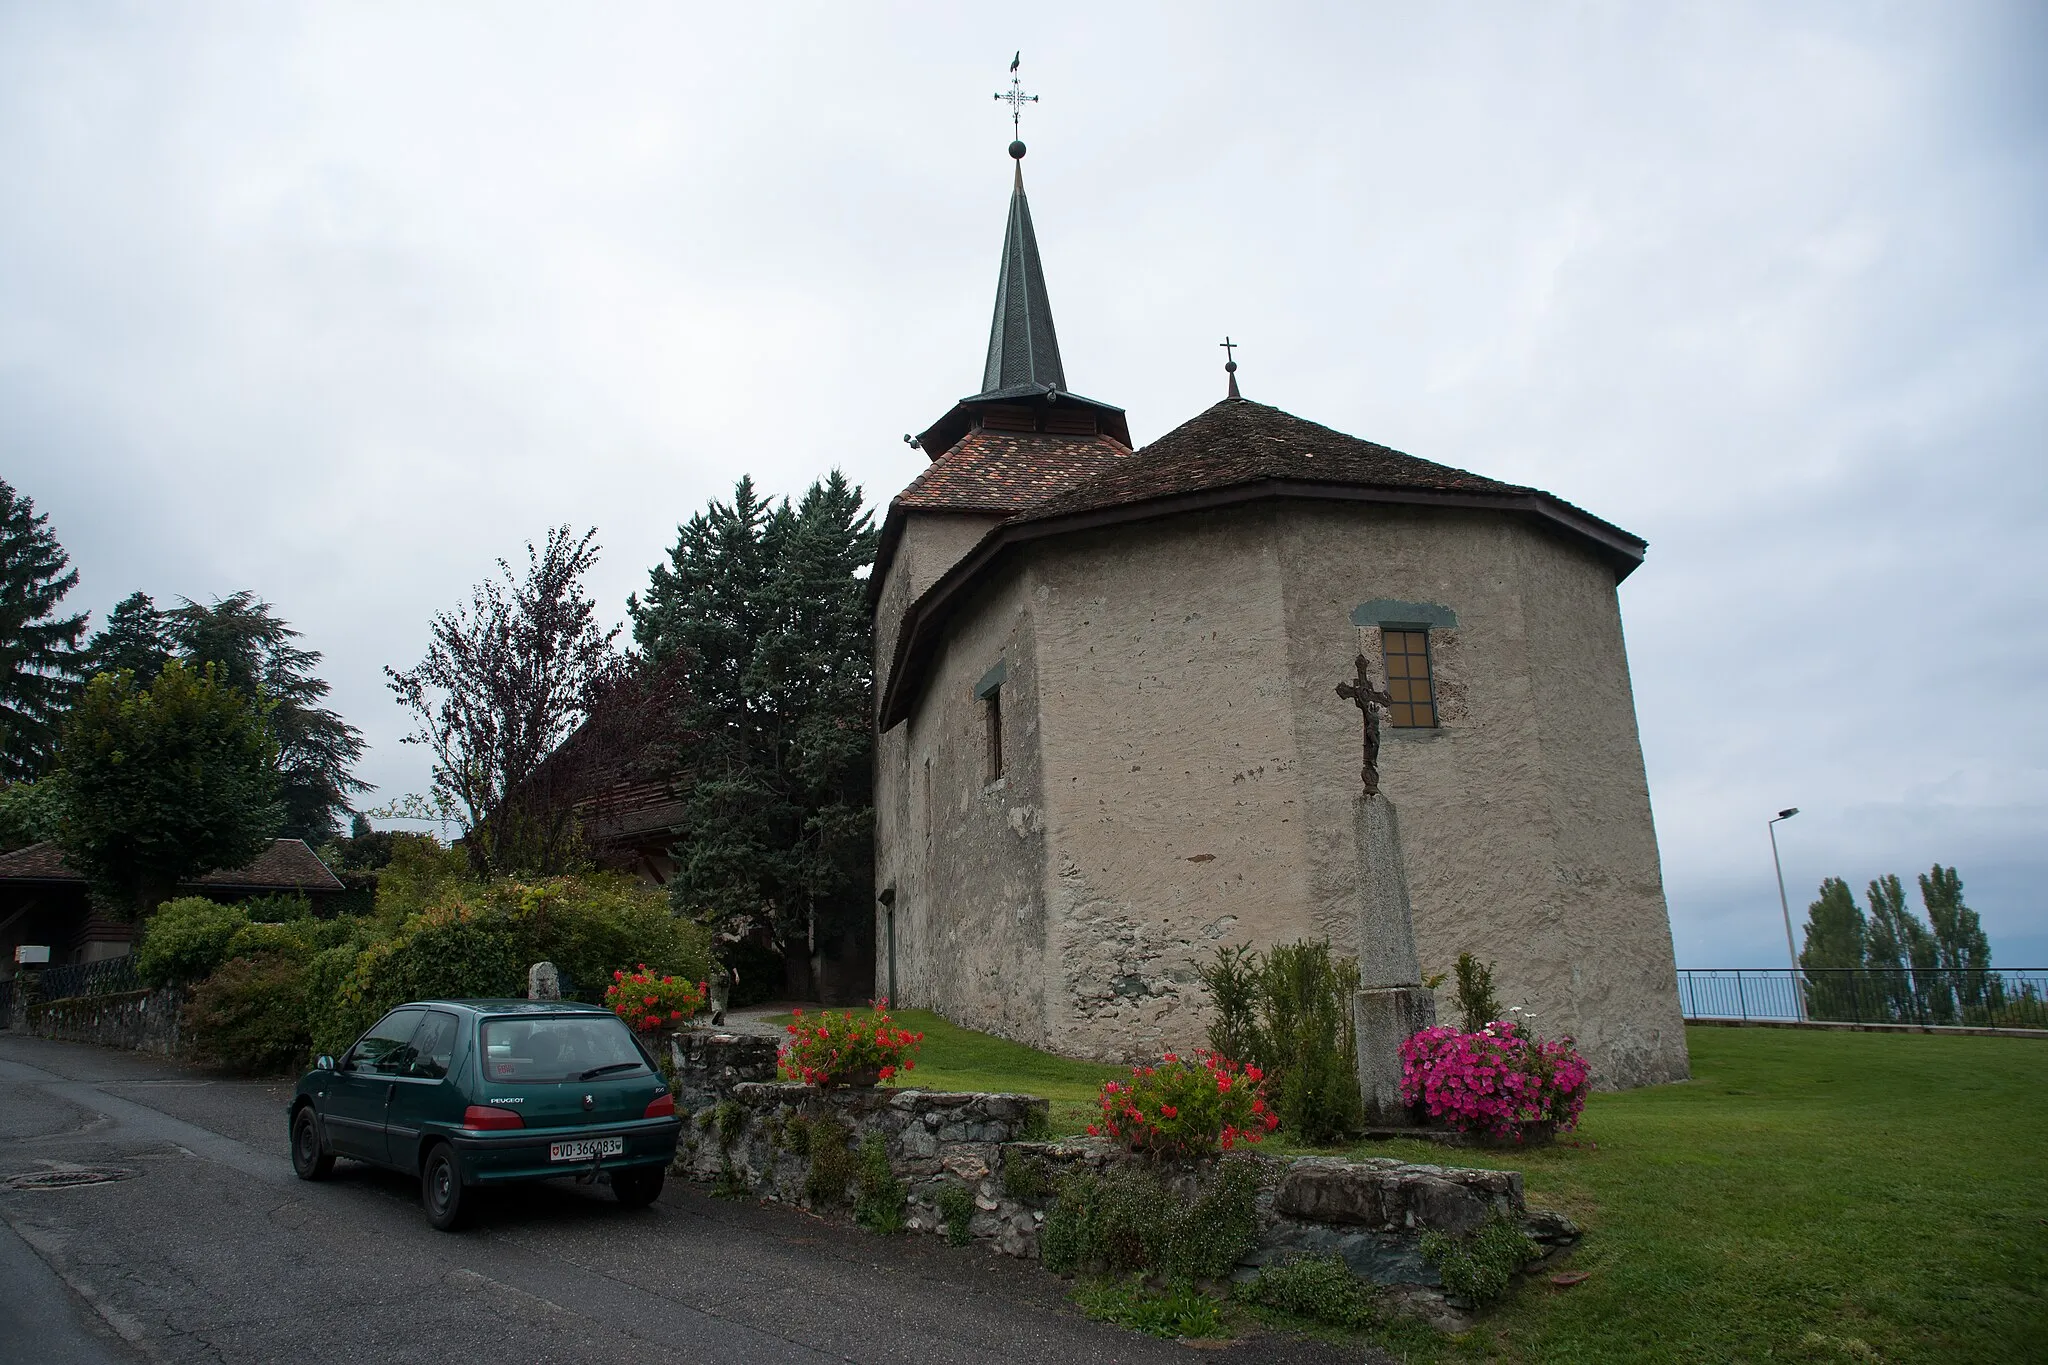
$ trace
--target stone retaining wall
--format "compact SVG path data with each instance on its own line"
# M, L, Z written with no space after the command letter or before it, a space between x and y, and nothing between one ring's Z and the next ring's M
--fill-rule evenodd
M26 1029L37 1036L57 1040L98 1044L160 1055L174 1055L179 1051L181 994L174 989L166 988L44 1001L26 1006Z
M1075 1170L1103 1171L1142 1160L1097 1139L1045 1140L1048 1101L1031 1096L887 1089L821 1091L801 1084L753 1080L766 1067L771 1075L774 1039L688 1034L676 1043L678 1109L689 1116L677 1158L677 1173L736 1192L826 1212L851 1206L852 1186L813 1200L808 1139L821 1118L841 1124L855 1150L870 1133L883 1136L894 1175L907 1186L907 1221L912 1232L943 1232L938 1196L950 1184L964 1185L975 1201L968 1233L1005 1254L1035 1259L1046 1212L1060 1179ZM1258 1247L1241 1262L1241 1275L1291 1252L1335 1252L1358 1274L1383 1285L1434 1289L1441 1281L1418 1253L1423 1232L1468 1233L1499 1212L1522 1225L1546 1251L1575 1243L1579 1230L1561 1215L1527 1209L1519 1172L1460 1168L1391 1160L1253 1156L1261 1168ZM1177 1164L1167 1170L1170 1179L1191 1191L1214 1161Z

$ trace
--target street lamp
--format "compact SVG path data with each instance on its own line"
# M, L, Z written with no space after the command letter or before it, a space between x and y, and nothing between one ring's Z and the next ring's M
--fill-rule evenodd
M1776 816L1767 822L1778 886L1789 957L1793 974L1795 1001L1799 1017L1802 1022L1807 1018L1798 975L1800 967L1794 942L1780 857L1775 837L1775 824L1791 818L1799 813L1799 808L1794 807L1781 810Z

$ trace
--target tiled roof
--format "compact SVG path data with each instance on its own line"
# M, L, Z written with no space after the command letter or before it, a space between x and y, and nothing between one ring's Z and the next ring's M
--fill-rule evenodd
M345 888L302 839L277 839L254 860L240 869L214 871L180 885L217 889L262 890L339 891ZM67 865L56 843L43 842L0 856L0 881L83 882L84 878Z
M1104 435L1073 436L1041 433L1015 433L981 429L970 431L921 474L897 498L893 506L914 510L1017 512L1030 507L1130 456L1128 449Z
M1263 480L1486 494L1524 494L1536 491L1438 464L1293 416L1276 408L1239 398L1225 399L1121 461L1021 511L1014 520L1028 521Z

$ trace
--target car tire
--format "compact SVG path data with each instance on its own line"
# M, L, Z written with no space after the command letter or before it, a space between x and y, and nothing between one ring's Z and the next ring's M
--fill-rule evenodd
M611 1179L614 1194L620 1204L628 1208L641 1208L652 1204L660 1194L665 1180L665 1170L660 1167L641 1167L612 1172Z
M311 1104L299 1106L294 1113L290 1130L291 1158L295 1173L301 1180L316 1181L326 1179L333 1169L335 1157L325 1150L319 1122Z
M422 1199L429 1222L440 1231L456 1231L467 1221L467 1203L459 1164L451 1147L445 1143L438 1143L429 1150L422 1168Z

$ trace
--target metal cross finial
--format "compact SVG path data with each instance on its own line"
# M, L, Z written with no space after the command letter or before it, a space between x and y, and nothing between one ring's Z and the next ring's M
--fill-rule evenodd
M1021 139L1021 105L1026 102L1038 102L1039 96L1024 93L1021 88L1021 77L1017 74L1021 61L1021 49L1010 64L1011 88L1008 92L998 92L993 96L996 100L1009 102L1012 108L1013 124L1013 137Z
M1228 376L1228 397L1237 399L1240 395L1235 375L1238 367L1234 359L1234 343L1227 335L1225 341L1219 345L1226 350L1227 358L1225 369Z

